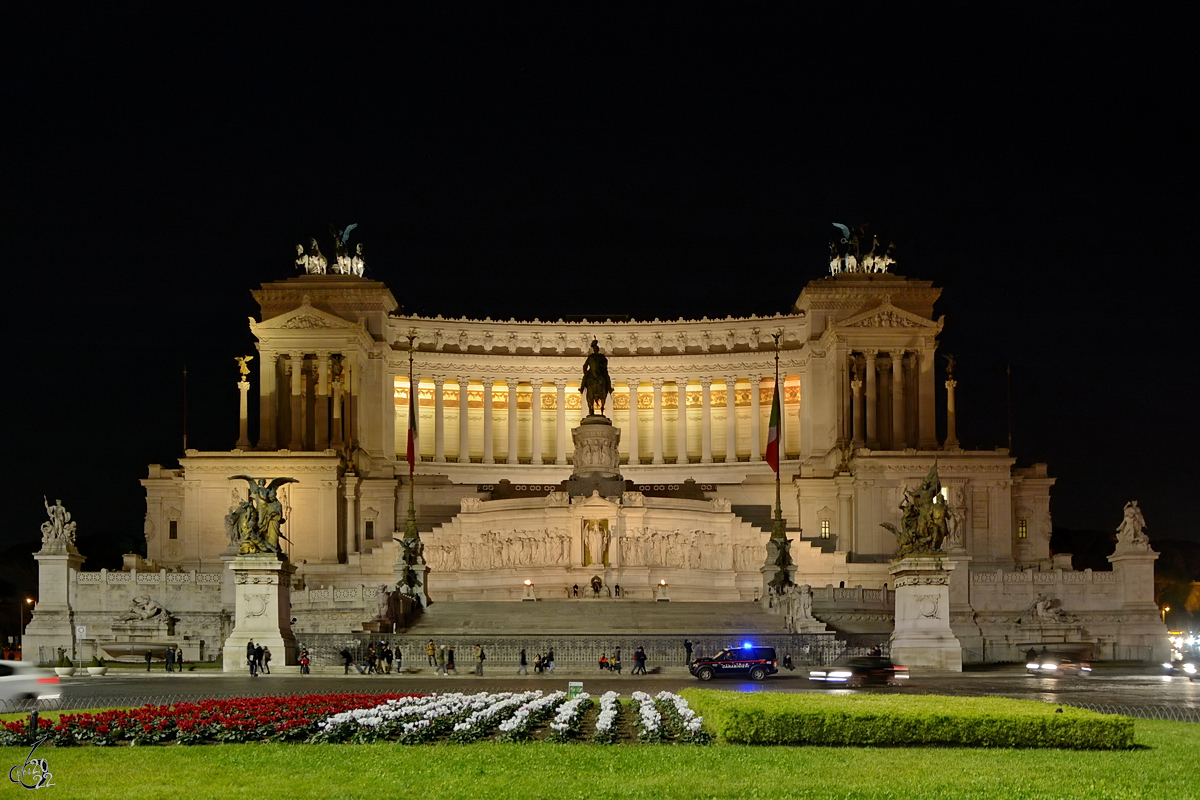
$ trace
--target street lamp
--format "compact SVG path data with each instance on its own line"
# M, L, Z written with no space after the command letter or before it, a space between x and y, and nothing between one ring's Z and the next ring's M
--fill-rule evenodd
M1163 606L1161 613L1163 623L1165 624L1165 617L1167 613L1171 610L1171 606Z

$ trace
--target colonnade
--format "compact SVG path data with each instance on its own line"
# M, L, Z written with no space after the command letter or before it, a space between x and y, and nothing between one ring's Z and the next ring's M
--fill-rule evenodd
M933 351L878 350L866 348L849 353L843 371L843 389L842 438L851 442L854 447L897 450L908 448L929 449L936 448Z
M569 431L584 413L577 384L564 379L544 380L534 376L505 380L465 376L417 376L421 415L417 431L425 460L441 463L567 464L571 450ZM631 464L706 463L762 460L773 376L743 375L655 378L644 381L615 381L614 394L609 397L605 413L622 431L621 450ZM785 438L792 454L799 452L799 377L791 376L783 380L793 402L785 404ZM396 379L396 432L407 430L409 380L405 377ZM457 425L457 441L448 443L447 425ZM690 395L692 402L680 413L679 398ZM721 416L713 412L725 408L723 424L713 424ZM552 449L543 440L552 433L554 441ZM403 450L403 440L397 436L397 451ZM737 398L731 410L730 394Z
M260 352L259 450L289 449L295 451L337 449L354 440L357 384L358 379L352 359L327 351L313 353L293 352L280 353Z

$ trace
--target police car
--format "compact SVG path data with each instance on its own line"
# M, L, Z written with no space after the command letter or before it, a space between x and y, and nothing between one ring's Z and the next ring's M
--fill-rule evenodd
M751 680L761 681L778 671L775 649L771 647L755 646L747 644L739 648L730 647L722 650L712 657L698 658L689 665L690 673L702 681L708 681L715 677L738 676L748 676Z

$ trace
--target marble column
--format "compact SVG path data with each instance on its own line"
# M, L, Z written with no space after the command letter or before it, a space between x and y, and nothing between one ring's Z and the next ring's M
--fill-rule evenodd
M518 441L518 420L517 399L519 382L513 379L507 379L508 396L507 400L508 410L507 426L508 438L508 451L506 460L507 464L519 464Z
M852 394L852 412L853 416L852 431L852 446L856 448L863 446L864 442L863 433L863 402L862 393L863 381L856 378L851 382Z
M340 449L343 442L342 392L343 383L340 375L337 379L331 381L332 393L332 419L331 423L332 433L331 448ZM410 391L417 391L417 386L410 387Z
M260 351L260 404L259 413L260 417L258 445L258 450L276 450L276 428L277 424L276 407L278 402L276 385L278 368L276 355L269 351Z
M469 378L461 375L458 379L459 391L459 443L458 464L470 464L469 446L470 442L468 397L469 393Z
M752 462L762 461L762 434L761 401L760 397L762 376L758 374L751 374L750 379L751 418L750 445L751 449L750 458Z
M957 383L951 376L945 383L947 394L947 433L945 444L946 448L957 448L959 444L956 434L956 417L955 390Z
M538 465L543 464L541 417L541 400L542 378L535 378L531 380L532 396L531 422L532 428L531 432L532 452L531 464Z
M866 446L871 449L879 449L879 444L877 426L877 353L869 350L866 354L865 396L866 410Z
M495 464L493 440L493 392L494 380L485 377L482 381L483 391L483 464Z
M302 440L302 393L303 387L302 378L303 354L289 354L289 360L291 396L290 401L291 418L289 449L293 451L299 451L303 449Z
M330 351L318 352L316 361L317 379L315 406L315 449L322 451L329 447L329 405L330 383L329 379L330 359Z
M663 453L663 418L662 393L663 379L654 377L651 381L653 389L653 464L664 464Z
M736 407L736 376L725 376L726 394L726 446L725 463L732 463L737 461L737 443L736 432L737 428Z
M712 463L711 408L711 391L712 377L703 375L700 379L702 392L701 397L702 408L701 417L701 437L702 441L701 458L701 463Z
M345 358L343 371L345 383L343 397L343 418L345 427L344 440L349 443L357 445L358 441L357 434L357 424L359 412L358 403L355 396L358 383L357 369L350 358Z
M629 464L636 465L640 463L638 429L639 418L638 403L638 382L635 378L628 382L629 392L629 418L627 438L629 450Z
M892 448L896 450L902 450L907 446L906 437L904 398L904 379L903 368L904 350L895 350L890 352L892 367Z
M556 455L555 464L560 465L567 465L567 441L566 396L565 391L566 379L556 379L554 383L556 390Z
M445 426L444 403L444 391L445 375L436 375L433 377L434 387L435 411L435 438L434 459L435 463L445 463Z
M238 381L239 399L239 436L235 448L239 450L250 450L250 445L248 434L248 394L250 386L249 381L244 379Z
M687 397L687 378L677 378L675 382L677 394L677 437L676 464L685 464L689 463L687 443L687 413L686 409Z
M810 395L812 380L808 365L804 365L798 375L800 385L799 392L798 426L800 454L802 459L812 456L814 440L817 435L812 418L812 404ZM822 431L822 448L826 448L834 444L828 440L826 433Z
M919 353L918 396L918 447L923 450L932 450L938 447L935 426L935 400L934 396L935 376L934 351L930 349L921 349Z

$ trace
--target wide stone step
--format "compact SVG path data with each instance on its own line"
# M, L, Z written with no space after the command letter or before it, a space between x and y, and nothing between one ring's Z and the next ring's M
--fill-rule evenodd
M574 600L525 602L437 602L430 606L407 632L411 635L442 635L472 633L485 633L497 635L528 633L579 634L618 633L671 634L786 633L781 616L766 614L757 603L722 604L592 599Z

